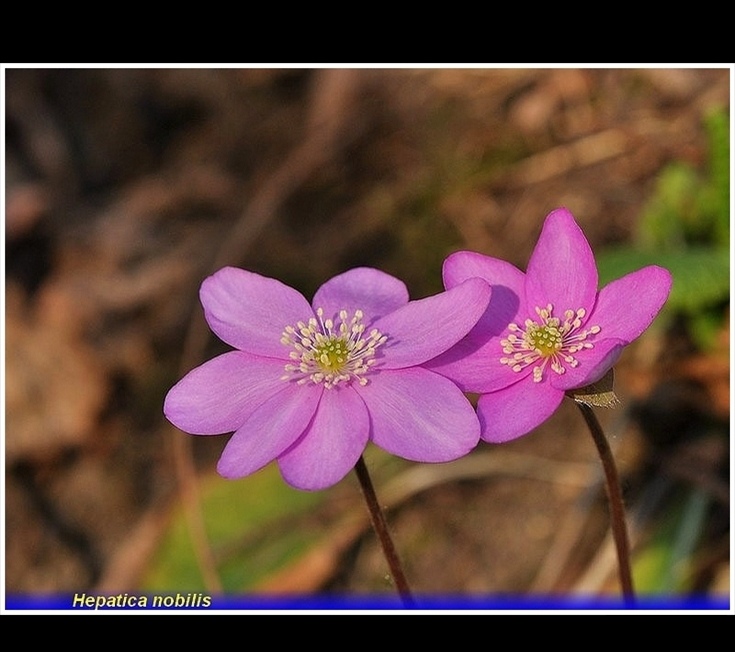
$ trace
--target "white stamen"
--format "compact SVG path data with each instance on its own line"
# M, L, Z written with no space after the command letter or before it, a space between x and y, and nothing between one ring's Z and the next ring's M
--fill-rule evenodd
M536 364L533 369L533 382L541 382L547 364L556 374L563 375L566 371L565 364L573 368L579 366L579 361L572 355L586 349L593 348L593 344L586 339L597 334L602 330L596 325L580 331L586 312L584 308L564 311L564 321L554 316L552 303L542 308L536 307L535 311L539 318L539 322L526 318L523 328L514 323L508 325L509 334L500 342L503 352L509 356L499 358L500 363L511 367L514 372L519 372L531 365Z
M330 389L342 382L346 383L354 379L364 386L369 382L365 375L376 362L376 349L387 341L387 337L383 335L376 329L372 329L367 337L362 337L366 327L362 322L363 314L362 310L356 310L351 318L345 309L338 312L339 321L336 325L331 318L323 319L324 311L319 307L316 311L317 318L309 318L308 325L303 322L298 322L295 327L287 325L282 334L281 341L284 345L291 346L294 350L289 353L289 358L299 363L285 365L286 374L282 377L283 381L295 379L299 385L310 381L316 384L323 383L326 388Z

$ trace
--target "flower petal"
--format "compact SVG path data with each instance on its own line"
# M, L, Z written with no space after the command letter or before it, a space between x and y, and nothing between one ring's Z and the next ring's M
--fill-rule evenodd
M483 393L501 388L518 381L520 377L507 366L499 364L499 359L504 355L500 341L506 334L507 326L516 319L524 292L525 274L506 261L469 251L459 251L448 256L444 263L443 272L445 287L451 288L471 277L483 278L491 287L491 295L487 309L467 336L445 353L422 365L453 380L464 391Z
M500 358L505 356L500 343L501 338L494 337L479 345L473 332L448 351L420 366L436 372L452 380L465 392L484 393L498 390L515 383L532 372L532 365L518 372L514 372L511 367L500 363Z
M207 322L214 333L226 343L238 349L264 356L286 359L290 349L280 342L284 327L308 320L314 314L308 302L299 292L277 280L234 267L225 267L203 281L200 291L200 296Z
M409 294L404 282L377 269L363 267L352 269L332 278L321 286L314 295L312 304L315 310L320 307L324 309L324 317L334 319L340 310L346 310L351 314L359 308L365 315L365 325L369 326L377 319L408 303Z
M661 309L668 298L672 285L672 276L666 269L656 266L648 266L609 283L599 293L595 307L588 320L588 324L598 324L601 328L600 336L619 338L628 343L637 338L650 325Z
M355 388L367 405L372 425L371 438L374 443L390 453L418 462L443 462L456 459L466 454L476 446L479 436L479 424L472 406L456 385L442 376L421 368L413 368L394 371L382 370L371 376L369 384Z
M566 310L584 308L589 312L593 306L597 291L598 275L593 253L587 239L569 211L562 208L554 211L547 216L537 243L529 261L526 274L525 296L528 309L532 314L535 307L544 307L551 303L557 315L561 315Z
M255 356L239 351L232 351L214 358L193 369L169 390L164 402L164 414L173 425L190 434L207 435L231 432L239 428L256 408L284 388L284 381L280 380L284 366L282 361Z
M451 254L444 260L442 272L444 284L447 289L454 287L469 278L477 277L485 280L492 286L505 286L519 296L523 296L525 280L525 274L511 263L479 253L470 251L459 251Z
M481 439L491 443L501 443L515 439L528 433L547 419L555 412L564 397L564 392L554 388L545 380L539 383L534 383L531 378L527 378L505 388L497 391L481 395L478 400L477 413L481 426Z
M573 355L580 363L575 367L565 364L565 373L560 375L547 368L546 373L549 377L552 386L563 391L588 385L595 382L604 376L619 358L627 342L614 338L595 340L593 349L585 349Z
M403 368L420 364L437 356L456 343L471 330L486 309L490 295L490 287L482 279L472 278L451 289L430 297L413 301L375 322L374 327L389 339L379 350L381 368L388 369Z
M370 422L366 406L358 394L350 387L338 387L324 392L311 424L301 438L290 448L278 458L279 467L285 481L296 488L313 491L323 489L337 483L354 467L369 441Z
M246 476L258 470L279 456L301 436L308 426L317 408L323 389L322 385L298 385L294 383L284 383L284 388L258 407L230 439L224 449L217 466L218 473L227 478L238 478Z

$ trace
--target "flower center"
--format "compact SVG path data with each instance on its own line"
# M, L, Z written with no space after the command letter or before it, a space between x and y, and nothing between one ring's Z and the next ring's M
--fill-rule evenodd
M593 344L587 340L590 336L598 334L601 330L598 325L581 331L582 321L586 314L585 309L581 308L576 311L568 310L564 312L564 321L552 315L553 307L550 303L544 308L534 308L540 321L526 320L523 328L514 323L509 324L508 329L510 333L501 343L504 353L513 355L500 358L501 364L510 366L514 372L518 372L533 364L533 382L541 382L547 363L555 373L560 375L566 372L565 364L575 368L580 362L572 355L584 349L593 348Z
M310 381L316 384L322 383L329 390L340 383L355 380L364 386L368 381L365 376L376 361L374 351L388 339L375 328L368 335L364 337L365 326L362 322L363 316L362 310L356 310L351 318L346 310L340 310L337 324L331 319L323 320L323 308L318 308L316 312L317 316L309 319L308 324L301 321L294 326L286 326L280 342L295 349L288 355L293 362L285 365L286 374L281 379L286 380L297 379L297 384L304 384Z

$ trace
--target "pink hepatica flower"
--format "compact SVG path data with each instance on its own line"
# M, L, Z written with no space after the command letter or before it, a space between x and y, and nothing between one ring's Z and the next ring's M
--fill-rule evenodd
M445 287L452 288L472 277L479 277L491 284L492 296L486 312L466 338L427 366L454 380L465 391L479 394L477 409L482 429L481 439L496 443L508 441L526 434L553 414L568 390L584 387L601 379L618 359L624 347L638 337L651 323L667 299L672 283L671 274L663 268L651 266L638 270L612 282L597 292L598 276L592 250L569 210L559 208L547 216L525 274L510 263L470 251L455 252L445 260L443 271Z
M490 294L489 286L481 279L470 279L432 297L410 301L404 282L373 268L356 268L330 279L317 290L311 306L301 293L277 280L228 266L204 280L199 293L211 331L236 350L227 352L192 370L167 393L163 412L174 425L188 433L205 435L235 432L224 448L217 469L226 478L246 477L276 459L283 477L292 486L307 490L323 489L340 481L354 466L370 440L390 453L419 462L447 462L468 453L479 442L479 423L471 404L456 384L421 365L448 349L470 331L486 308Z

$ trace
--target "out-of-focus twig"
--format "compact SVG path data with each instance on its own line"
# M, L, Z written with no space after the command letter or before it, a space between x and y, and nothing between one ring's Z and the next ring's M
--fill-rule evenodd
M518 164L508 176L505 181L509 186L522 188L530 184L542 182L554 177L561 176L576 168L597 164L608 159L621 155L627 151L629 147L628 140L622 131L614 129L607 130L583 137L571 143L559 145L553 148L534 154Z
M145 570L145 564L153 552L169 520L169 500L161 504L157 504L147 510L141 517L123 542L116 550L109 562L105 565L104 572L95 587L96 591L102 593L110 593L133 590Z

